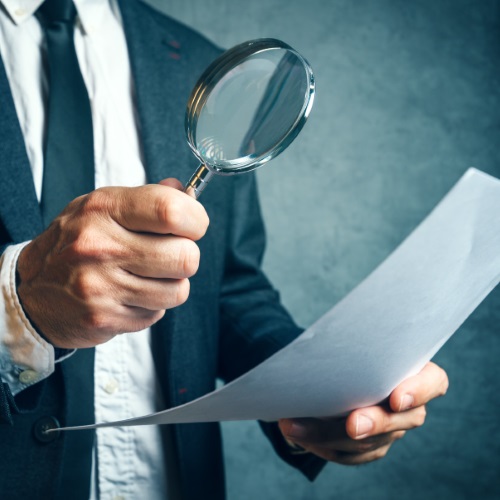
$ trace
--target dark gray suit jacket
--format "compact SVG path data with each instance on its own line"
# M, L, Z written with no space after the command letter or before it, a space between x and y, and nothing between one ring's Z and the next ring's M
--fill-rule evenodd
M191 294L187 304L169 311L154 328L154 356L168 406L179 405L213 390L216 377L230 381L265 359L297 336L301 332L280 304L278 295L261 271L260 266L264 245L264 234L254 176L250 174L231 178L217 179L202 199L211 220L209 231L200 243L201 263L198 274L191 279ZM0 497L5 500L12 498L88 498L93 432L63 433L50 442L41 441L35 431L40 418L53 415L63 425L83 424L93 420L92 389L85 391L79 386L93 374L93 349L84 349L59 364L53 375L13 398L6 384L0 384L0 483ZM190 90L206 66L221 52L201 36L136 0L122 0L121 8L134 77L144 159L149 182L154 183L170 175L186 181L197 164L184 139L184 109ZM42 231L42 221L22 136L4 69L0 61L0 251L10 244L32 239ZM224 478L219 426L215 424L190 424L171 427L176 475L184 499L222 499L224 495ZM313 479L324 463L312 456L291 456L275 425L262 425L280 456Z

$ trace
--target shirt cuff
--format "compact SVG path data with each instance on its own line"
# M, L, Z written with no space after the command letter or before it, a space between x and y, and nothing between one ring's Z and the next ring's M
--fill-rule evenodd
M16 245L8 246L0 258L0 374L2 382L7 383L13 395L17 394L28 387L46 378L54 372L55 358L53 346L41 337L31 324L23 310L18 297L16 287L16 269L18 257L22 249L30 242L26 242Z

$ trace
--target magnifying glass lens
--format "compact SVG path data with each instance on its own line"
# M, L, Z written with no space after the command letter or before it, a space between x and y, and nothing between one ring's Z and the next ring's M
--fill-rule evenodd
M189 182L187 188L193 188L197 197L214 173L229 175L252 170L276 156L290 144L302 128L312 106L314 94L314 80L311 68L301 55L284 43L273 39L263 39L243 43L226 52L207 69L194 88L188 103L186 115L186 132L189 145L202 164Z
M285 49L275 49L251 55L223 76L211 91L199 115L195 134L196 148L204 162L214 167L236 169L250 162L265 156L284 139L300 116L309 87L307 74L301 60L294 54Z

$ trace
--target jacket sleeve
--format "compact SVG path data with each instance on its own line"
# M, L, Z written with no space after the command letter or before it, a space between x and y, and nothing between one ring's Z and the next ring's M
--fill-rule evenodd
M233 177L233 196L226 249L226 263L221 296L221 317L219 374L227 383L246 372L294 340L303 331L295 323L280 302L278 293L272 286L262 270L261 266L265 245L265 233L258 198L255 174L246 174ZM314 479L324 465L324 461L311 454L294 455L282 436L276 423L267 423L261 422L261 426L280 457L293 466L298 468L310 479Z

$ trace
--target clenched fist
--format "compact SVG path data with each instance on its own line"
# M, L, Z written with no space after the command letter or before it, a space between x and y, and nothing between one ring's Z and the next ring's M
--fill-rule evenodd
M44 232L24 248L18 259L18 294L26 314L43 335L56 347L69 348L91 347L109 340L117 334L141 330L150 326L161 318L167 310L185 302L189 294L189 278L196 273L199 263L199 249L195 242L205 234L209 223L207 214L201 204L181 191L182 185L173 178L159 184L132 188L116 187L102 188L72 201Z

